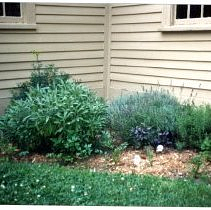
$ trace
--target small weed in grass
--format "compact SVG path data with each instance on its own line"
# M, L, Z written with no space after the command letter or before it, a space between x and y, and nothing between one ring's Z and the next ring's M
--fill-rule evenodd
M93 172L86 170L76 170L65 167L61 167L57 165L18 163L20 164L5 162L0 164L0 204L45 205L67 205L122 206L207 206L211 206L211 189L210 185L196 183L189 180L172 180L165 178L146 176L115 174Z

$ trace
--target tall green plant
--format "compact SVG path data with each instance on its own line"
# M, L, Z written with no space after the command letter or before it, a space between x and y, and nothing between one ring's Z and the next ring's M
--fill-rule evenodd
M69 76L68 74L63 73L59 72L58 68L56 67L52 64L48 64L44 65L39 59L39 53L35 51L33 51L33 55L35 56L35 60L33 63L33 70L31 74L30 80L22 83L18 84L18 90L14 91L13 92L13 100L18 100L20 99L25 100L30 89L30 88L35 87L38 85L40 87L48 87L52 85L60 78L61 78L65 81L68 80Z
M177 117L177 122L176 120L178 138L184 145L184 147L188 148L192 148L200 150L201 145L206 136L211 132L211 108L209 105L203 106L205 105L197 106L193 105L195 104L185 104L182 106L182 110L180 113Z

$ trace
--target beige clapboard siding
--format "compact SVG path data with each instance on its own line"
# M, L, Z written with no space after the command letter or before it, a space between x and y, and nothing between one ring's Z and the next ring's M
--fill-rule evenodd
M211 70L211 63L209 62L205 62L187 61L178 61L160 60L153 60L135 59L131 59L121 58L123 59L116 58L112 58L111 60L111 64L114 65L129 66L133 66L152 67L163 68L172 69L170 68L179 69L198 70L205 70L203 71Z
M155 68L137 67L119 66L112 66L111 68L111 72L116 73L128 74L152 76L162 77L175 78L187 79L198 80L211 81L211 70L209 71L197 71L189 70L171 69L165 69Z
M36 14L39 15L47 15L45 14L52 15L74 15L97 16L103 16L105 15L105 11L104 7L100 8L90 7L70 6L72 7L68 6L60 5L62 6L56 5L37 5L36 8Z
M127 82L144 84L159 85L159 84L165 86L187 87L190 88L198 88L202 89L209 90L211 89L211 82L209 81L192 80L182 79L173 78L159 77L143 75L135 75L127 74L111 73L111 80L119 81L123 81Z
M130 41L134 42L149 41L159 42L170 41L182 41L180 42L187 41L211 41L211 32L207 33L201 32L194 33L182 32L166 33L156 32L147 32L145 33L112 33L112 41Z
M122 8L127 7L125 8L132 6L138 6L141 4L127 3L115 3L110 6L113 8Z
M84 8L82 7L91 8L95 7L98 8L103 8L107 5L99 3L43 3L45 2L41 3L37 2L39 3L36 3L36 6L52 6L67 7L79 7Z
M104 39L104 27L105 5L101 4L67 4L39 3L35 3L36 9L36 30L10 30L0 29L0 98L3 100L0 100L1 113L5 104L11 96L10 91L12 88L16 88L18 83L26 81L29 77L32 70L32 64L35 59L31 52L34 50L40 52L39 58L45 64L53 64L62 71L67 73L77 80L81 80L81 82L93 89L95 89L98 94L102 95L103 91Z
M88 74L76 75L72 75L72 78L79 81L86 83L86 82L90 82L101 81L102 83L103 75L102 73L95 73L93 74ZM22 78L20 79L12 80L14 79L7 80L2 80L0 83L0 89L7 89L17 87L17 84L20 83L27 81L30 78Z
M0 99L9 98L12 96L12 92L11 94L12 90L13 89L2 89L4 90L0 90Z
M36 20L38 24L41 23L55 23L78 24L104 24L104 17L102 16L86 16L80 15L82 16L62 15L36 15Z
M3 43L48 43L63 42L61 43L80 42L102 42L104 39L103 33L93 34L26 34L22 33L24 34L0 34L0 44Z
M174 89L174 94L179 98L184 100L189 97L192 90L197 91L197 102L210 101L211 103L211 97L207 97L207 94L210 94L210 73L211 69L210 60L210 49L211 44L210 39L210 33L206 33L202 32L196 33L183 32L163 33L160 31L161 23L157 22L159 14L159 11L154 11L153 6L147 5L147 11L142 13L140 7L144 8L146 5L141 5L136 7L136 11L133 13L127 13L127 7L129 10L129 6L122 7L121 9L125 19L127 18L127 14L140 14L144 15L154 14L154 21L150 18L144 22L139 24L133 23L129 23L126 21L116 25L112 25L111 62L111 77L110 94L111 98L121 94L128 94L132 91L140 91L143 87L146 89L161 87L165 89ZM156 7L159 8L160 4Z
M152 32L159 31L160 23L136 23L130 24L129 23L125 24L113 25L111 27L111 31L114 33L120 32L118 33L125 32L129 33L138 32L144 32L142 33L148 32Z
M183 60L192 61L211 61L211 52L196 52L172 51L154 51L134 50L112 50L111 57L120 58L127 58L146 59L166 60L170 60L185 61Z
M85 59L65 60L54 60L42 61L43 65L52 64L53 64L58 68L77 67L87 67L98 66L102 66L103 64L103 59L101 58L97 58L93 59ZM24 70L32 70L32 62L30 61L31 62L9 63L0 63L0 71L5 71Z
M172 92L173 95L177 97L179 101L184 102L188 101L186 100L192 101L196 104L201 105L199 104L204 104L211 103L211 98L205 97L201 97L198 95L194 97L190 97L189 95L178 94L174 92ZM111 97L109 98L114 99L120 95L130 95L137 92L138 91L133 91L131 90L111 88ZM155 89L157 88L150 87L148 88L145 89ZM164 89L169 88L166 86L164 87L161 88ZM141 91L139 90L139 92L143 92ZM199 94L201 91L200 89ZM147 86L145 85L144 85L145 87ZM127 84L130 85L132 84Z
M117 24L134 23L145 23L152 22L154 23L161 22L161 13L152 13L150 14L145 14L125 15L113 16L112 19L112 24Z
M103 58L103 51L101 50L97 50L99 51L83 51L69 52L63 53L65 52L44 53L40 54L39 57L40 60L66 60L77 59L96 58ZM18 53L14 54L1 54L0 59L0 63L10 62L21 62L32 61L34 57L32 54L33 53Z
M92 67L82 67L76 68L78 67L64 68L60 68L60 72L61 71L70 75L75 75L88 74L99 73L103 73L103 67L101 66L94 66ZM25 78L29 78L32 72L32 70L20 70L18 71L0 71L0 82L1 80L14 79Z
M111 84L111 89L114 90L122 90L128 92L142 92L145 90L165 90L169 92L170 94L174 95L180 99L182 97L184 97L186 99L194 99L194 100L199 97L199 98L203 99L207 99L211 100L210 90L195 89L183 87L177 87L157 85L149 85L145 84L143 85L135 83L129 83L116 81L112 81ZM125 89L126 85L129 88Z
M14 45L15 44L1 44L0 51L0 57L2 52L2 54L9 53L30 53L34 50L40 53L49 52L62 52L81 51L85 51L102 50L104 49L104 45L103 42L94 42L82 43L78 42L80 43L49 43L51 44L45 43L36 43L26 44L18 43Z
M203 42L197 41L199 42L161 42L163 43L157 42L112 42L111 47L112 49L117 50L149 50L158 51L162 50L169 51L186 51L207 52L211 52L211 42Z
M6 108L7 108L8 104L9 104L10 98L6 98L2 99L0 97L0 114L3 114L4 113Z
M37 33L50 34L48 33L58 34L67 33L72 34L77 33L75 34L84 33L103 33L104 31L104 25L102 24L98 25L100 24L74 24L56 23L40 23L36 25L36 32ZM16 30L11 30L1 29L1 34L23 34L23 31L15 29ZM26 29L24 30L24 34L34 34L35 32L34 30L30 30Z
M113 7L112 10L112 16L121 15L138 14L157 13L162 11L162 6L160 5L128 5L130 6L122 7Z
M70 24L72 25L67 24L63 24L61 23L57 24L51 23L52 24L46 23L40 23L37 27L37 32L40 33L97 33L104 32L104 26L103 24L99 25L85 24ZM55 32L55 28L57 29Z

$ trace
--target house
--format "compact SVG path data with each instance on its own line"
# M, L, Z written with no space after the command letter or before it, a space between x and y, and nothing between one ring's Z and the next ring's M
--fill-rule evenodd
M0 3L0 114L3 112L11 97L11 89L17 86L17 84L28 79L32 70L32 62L34 58L31 52L35 50L40 52L40 59L45 63L53 63L63 71L71 74L74 78L79 79L93 89L100 95L108 99L129 91L139 91L143 88L154 88L161 87L169 90L182 99L186 99L192 94L195 98L196 103L211 102L211 5L170 5L118 4L105 4L27 3Z

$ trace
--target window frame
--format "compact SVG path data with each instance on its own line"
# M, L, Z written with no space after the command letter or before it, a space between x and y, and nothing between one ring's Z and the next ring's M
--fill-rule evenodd
M180 19L176 19L176 5L163 5L162 16L162 24L161 31L194 31L207 30L211 30L211 17L202 18L198 18Z
M21 15L20 17L4 16L0 16L0 29L36 29L36 21L35 8L35 4L33 3L21 3L20 1Z

